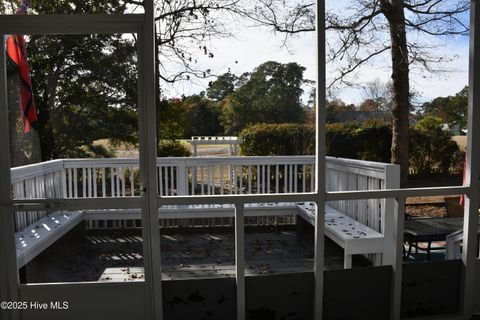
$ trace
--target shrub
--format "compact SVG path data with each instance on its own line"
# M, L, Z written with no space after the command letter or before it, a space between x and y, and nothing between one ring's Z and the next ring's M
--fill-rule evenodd
M368 121L364 123L356 122L328 124L326 128L326 152L329 156L376 161L389 162L390 158L391 130L387 124L377 121ZM311 125L299 124L257 124L248 127L241 132L240 137L242 141L241 148L244 155L258 156L273 155L313 155L315 152L315 127Z
M326 154L330 156L390 163L392 133L391 126L383 121L371 120L364 122L352 122L328 124L326 128ZM240 137L242 141L241 146L242 154L252 156L283 155L313 155L315 150L315 126L300 124L257 124L248 127L241 132ZM431 125L431 120L410 130L409 164L411 173L426 175L437 174L449 174L449 172L460 172L463 164L463 156L455 142L451 140L448 132L444 132L438 127Z
M356 158L357 152L357 145L353 133L354 130L358 128L351 123L335 123L326 125L326 154L333 157Z
M159 157L187 157L191 155L191 153L189 149L184 145L180 142L175 140L162 140L159 145L158 154Z
M449 132L442 130L440 121L432 117L428 117L417 123L414 129L411 129L410 133L409 156L409 165L411 173L420 174L449 174L451 168L458 167L459 163L454 163L460 161L462 157L457 144L452 140Z
M330 156L384 162L389 162L391 157L391 142L392 136L390 124L377 120L370 120L363 122L349 122L328 124L326 127L326 153Z
M312 155L315 151L315 130L314 126L297 124L255 124L248 127L241 131L240 135L241 143L241 151L243 155L252 156L289 155Z
M392 132L391 125L381 121L376 120L372 120L366 122L354 132L354 139L358 149L356 158L359 159L371 161L384 162L389 163L391 159L391 150Z

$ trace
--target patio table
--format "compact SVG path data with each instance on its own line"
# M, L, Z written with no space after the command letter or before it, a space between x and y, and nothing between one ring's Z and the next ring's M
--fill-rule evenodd
M448 235L462 229L463 225L463 218L423 218L419 219L413 219L405 220L404 231L404 239L409 244L408 253L406 254L406 258L410 257L412 245L414 245L418 250L418 242L428 242L427 251L427 259L430 260L431 256L431 250L440 249L444 249L444 247L440 248L432 248L431 245L433 241L445 241L447 236Z

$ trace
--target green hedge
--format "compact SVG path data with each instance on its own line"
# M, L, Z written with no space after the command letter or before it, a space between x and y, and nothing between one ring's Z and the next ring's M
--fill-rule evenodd
M241 131L240 135L241 143L241 151L243 155L252 156L290 155L310 155L315 153L315 126L296 124L255 124L248 127Z
M180 142L175 140L162 140L159 144L158 152L158 156L161 157L187 157L191 155L191 153L189 149Z
M328 124L326 128L326 154L330 156L390 163L391 153L391 142L392 136L391 125L377 120L362 122L352 122ZM252 156L281 155L313 155L315 148L315 129L312 125L292 124L257 124L248 127L241 132L240 137L242 141L241 150L243 155ZM463 156L456 144L447 133L438 130L428 131L417 128L410 131L410 146L409 150L410 166L410 172L417 174L447 174L451 171L455 171L462 166Z
M370 120L365 122L352 122L328 124L326 127L326 154L330 156L381 162L390 162L391 154L391 142L392 136L391 127L384 122L374 120Z
M460 151L457 144L447 135L438 135L420 131L420 130L411 129L410 132L409 155L409 167L411 174L426 175L437 174L446 175L450 173L457 173L462 172L463 168L464 152Z
M373 121L365 123L337 123L327 125L326 140L326 151L329 156L378 161L389 162L390 158L391 129L385 124ZM240 137L242 142L241 145L242 154L249 156L282 155L313 155L315 152L315 127L311 125L297 124L257 124L248 127L241 132Z

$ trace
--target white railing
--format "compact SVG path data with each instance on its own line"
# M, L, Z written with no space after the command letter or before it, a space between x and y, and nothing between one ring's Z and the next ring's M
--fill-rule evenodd
M281 157L224 157L202 158L157 158L157 194L163 196L188 195L242 194L307 192L313 190L314 182L314 157L308 156L283 156ZM63 161L66 198L124 197L140 195L138 159L67 159Z
M258 194L304 192L313 191L314 181L314 157L308 156L282 156L278 157L227 157L205 158L185 158L170 163L157 159L158 176L162 178L164 183L160 185L159 195L175 195L175 190L171 188L167 189L168 181L178 176L179 182L176 190L178 195L201 195L236 194ZM175 171L174 166L178 171L176 176L171 175Z
M190 195L267 194L274 193L301 193L313 191L315 183L314 179L315 175L314 156L271 156L260 157L157 158L157 194L163 196ZM15 199L47 198L87 198L110 197L131 197L140 195L139 159L110 159L72 159L56 160L12 169L12 194ZM356 190L371 190L398 187L398 177L393 174L395 166L389 164L327 157L327 191ZM385 229L386 219L385 213L392 209L388 200L363 200L339 201L328 204L373 229L382 233ZM17 230L45 216L45 212L20 212L15 215Z
M106 158L104 159L67 159L63 160L65 180L66 198L87 198L110 197L116 197L139 196L140 192L139 159L128 159Z

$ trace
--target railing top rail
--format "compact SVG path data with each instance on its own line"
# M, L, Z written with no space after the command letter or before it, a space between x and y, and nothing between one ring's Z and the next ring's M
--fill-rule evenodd
M64 159L60 159L58 160L54 160L32 164L23 166L15 167L11 169L11 178L12 184L23 180L32 178L46 174L55 172L63 169L63 165Z
M139 167L139 158L96 158L94 159L64 159L64 168L90 168L94 167L96 168L119 167Z
M362 160L337 157L331 157L327 156L326 159L327 159L327 163L331 164L340 163L345 165L374 168L383 169L393 166L397 166L397 165L389 163L370 161Z
M231 165L273 165L277 164L281 165L288 164L312 164L314 161L314 156L267 156L245 157L231 157L224 156L220 157L158 157L156 162L158 166L176 166L180 164L188 166ZM109 167L138 167L139 163L138 158L100 158L96 159L64 159L64 168L89 168L94 167L98 168Z
M387 163L368 161L361 160L342 158L326 157L326 168L329 169L341 171L354 173L366 176L377 177L375 178L385 179L386 177L387 170L397 167L397 165Z
M174 166L183 165L191 167L194 166L218 166L241 165L245 166L264 165L313 165L315 161L315 156L253 156L251 157L159 157L156 162L158 166ZM41 175L57 171L64 168L97 168L120 167L139 167L139 160L135 158L97 158L95 159L65 159L55 160L24 166L12 168L12 182L15 182ZM385 179L387 170L396 166L391 164L359 160L329 157L327 157L326 165L327 169L348 172Z

